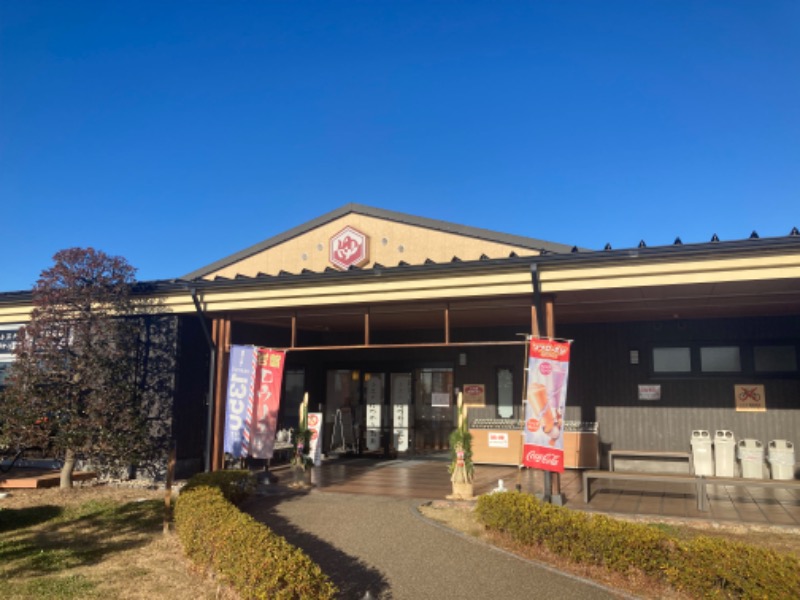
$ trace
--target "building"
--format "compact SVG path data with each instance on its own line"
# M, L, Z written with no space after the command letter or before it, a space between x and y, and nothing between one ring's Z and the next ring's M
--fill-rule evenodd
M738 438L795 440L800 429L800 235L795 229L785 237L686 244L594 251L356 205L348 205L175 280L146 282L145 289L176 322L173 427L179 458L186 469L222 466L221 440L227 355L231 344L250 344L288 350L280 419L285 427L296 424L298 402L307 391L311 406L324 414L326 451L347 447L370 452L420 453L445 448L452 425L455 390L471 391L471 419L520 419L527 334L573 339L566 420L597 423L602 460L610 449L688 450L692 430L732 430ZM0 326L24 323L30 309L29 293L0 293Z

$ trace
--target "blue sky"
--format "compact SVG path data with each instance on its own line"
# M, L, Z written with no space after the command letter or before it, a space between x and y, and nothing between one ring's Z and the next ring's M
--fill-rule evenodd
M677 235L686 243L747 238L754 229L763 237L786 235L800 220L800 2L712 1L347 2L51 2L7 0L0 3L0 291L28 289L58 249L89 245L128 259L143 280L177 277L350 202L591 248L670 244Z

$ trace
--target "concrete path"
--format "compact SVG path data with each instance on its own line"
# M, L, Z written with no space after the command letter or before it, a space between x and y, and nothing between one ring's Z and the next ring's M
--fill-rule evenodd
M341 598L359 600L363 598L405 600L475 599L498 598L509 600L543 597L550 599L597 599L626 597L591 583L516 557L437 525L419 514L416 501L386 497L330 493L314 490L307 494L252 497L242 508L311 556L342 590Z

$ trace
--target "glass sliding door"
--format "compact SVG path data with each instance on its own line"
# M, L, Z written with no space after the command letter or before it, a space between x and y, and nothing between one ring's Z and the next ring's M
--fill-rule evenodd
M448 440L449 435L453 428L454 418L453 385L453 368L429 368L415 370L415 443L414 447L417 452L444 450L449 447Z

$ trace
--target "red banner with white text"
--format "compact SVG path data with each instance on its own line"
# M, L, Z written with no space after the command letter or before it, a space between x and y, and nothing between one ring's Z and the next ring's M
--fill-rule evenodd
M277 423L285 359L285 352L271 349L259 348L256 375L256 391L253 406L249 455L254 458L263 459L268 459L272 458L277 427Z
M536 338L532 338L530 342L525 411L525 421L523 466L560 473L564 471L563 434L563 418L565 410L570 353L570 342Z

